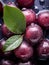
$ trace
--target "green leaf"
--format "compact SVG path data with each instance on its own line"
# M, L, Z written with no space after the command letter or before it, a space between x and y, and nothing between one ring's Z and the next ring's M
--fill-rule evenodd
M6 42L4 46L3 47L3 51L6 52L4 51L9 51L13 50L18 47L19 47L23 39L23 36L19 35L15 35L6 40Z
M26 27L26 22L25 17L21 11L22 10L20 10L16 7L11 7L7 5L5 5L4 8L4 15L3 16L4 22L9 30L12 32L16 33L17 34L21 34L25 31Z

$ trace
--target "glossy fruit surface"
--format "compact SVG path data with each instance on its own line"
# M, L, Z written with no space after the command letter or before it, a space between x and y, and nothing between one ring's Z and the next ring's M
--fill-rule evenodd
M4 11L3 10L3 6L1 2L0 3L0 12Z
M3 51L3 47L6 41L5 39L1 39L0 42L0 55L2 52L4 56L9 57L11 54L12 56L12 51L4 52Z
M36 65L49 65L49 60L48 58L48 61L44 62L46 61L43 62L43 61L38 62L38 57L39 55L39 59L41 56L41 58L45 57L49 58L49 45L49 40L46 39L42 40L41 41L42 37L47 37L47 35L49 39L49 33L47 33L49 31L45 30L47 28L49 29L49 12L45 12L45 10L43 14L43 12L38 14L37 19L36 18L36 13L37 13L41 10L45 8L45 9L49 9L49 0L3 0L8 2L10 3L7 3L9 6L14 7L16 6L10 1L18 1L16 3L19 5L17 6L21 8L20 9L23 13L26 18L26 25L27 23L26 30L26 34L24 31L24 37L26 38L22 38L26 40L27 41L22 41L21 45L17 48L15 49L13 53L11 51L2 53L2 49L4 44L5 44L4 39L3 42L1 39L0 45L0 60L1 64L0 65L35 65L33 63L34 61ZM8 27L4 28L4 32L2 30L2 32L1 32L1 28L0 30L0 34L1 33L2 33L3 32L3 35L2 37L2 34L1 34L0 35L1 36L0 39L3 37L6 38L4 37L9 37L8 38L14 34L6 28ZM15 40L12 45L10 44L9 44L8 48L11 48L9 46L11 46L15 44L17 41L19 45L20 40L19 42L19 39L21 40L21 38L19 38L18 40L17 38L16 42ZM29 9L25 9L23 10L21 9L25 7ZM43 28L41 30L41 26L42 27L44 27L44 30L42 31ZM21 20L20 21L20 25L22 25ZM36 23L37 21L37 24L33 24L31 23ZM30 45L33 44L34 45L35 43L35 46ZM36 47L38 45L38 50ZM16 64L13 64L14 61ZM5 60L6 59L10 59L9 60ZM43 31L46 31L46 34L45 32ZM15 20L17 17L14 19ZM2 24L1 21L0 23ZM13 13L12 11L11 13ZM8 12L7 14L9 14ZM37 44L39 43L39 45ZM37 53L36 51L37 49ZM38 51L38 55L37 54ZM3 60L1 59L5 59ZM4 18L4 15L3 16ZM15 29L16 31L16 28ZM6 35L7 33L7 36ZM13 42L13 39L12 40ZM13 61L10 61L11 60Z
M4 15L3 14L3 6L1 2L0 3L0 16Z
M4 59L1 61L1 65L14 65L12 61L8 60L4 60Z
M38 19L38 23L42 26L46 28L49 28L49 11L44 11L40 13L39 12Z
M0 41L0 51L2 49L2 45Z
M4 36L9 37L13 35L13 34L15 34L10 31L9 30L6 26L5 24L2 25L2 29L3 35L6 35Z
M35 22L36 17L36 13L31 9L24 9L22 12L24 15L26 19L26 24L28 25L34 22Z
M32 63L28 61L29 62L22 63L17 64L19 65L32 65Z
M20 48L19 46L18 48L14 50L14 52L16 56L17 57L25 61L29 59L33 54L33 48L25 41L23 41L21 45L20 44Z
M18 3L20 7L31 7L34 3L35 0L17 0Z
M5 39L1 39L0 42L0 58L3 57L4 53L3 52L3 46L5 43Z
M45 39L46 40L42 40L39 45L38 48L38 53L39 57L48 57L49 55L49 40Z
M34 46L33 42L34 43L36 43L42 38L43 34L41 27L39 25L32 23L31 25L26 28L26 31L25 36L26 40L31 41Z
M8 58L12 56L12 51L7 51L9 52L4 52L4 57Z
M0 42L0 50L2 50L3 46L5 43L6 42L5 39L1 39Z

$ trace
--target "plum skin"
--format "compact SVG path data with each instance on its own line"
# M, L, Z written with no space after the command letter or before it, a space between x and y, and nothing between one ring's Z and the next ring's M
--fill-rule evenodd
M1 61L1 65L14 65L14 62L9 60L2 59Z
M3 15L3 6L1 2L0 3L0 17L4 16Z
M38 54L39 57L43 57L41 56L48 57L49 55L49 40L47 39L43 39L45 40L42 40L38 46L37 50Z
M34 22L35 24L36 17L36 13L31 9L24 9L22 12L24 15L26 19L26 25L29 25Z
M38 21L39 25L40 25L45 28L49 29L49 12L44 12L43 10L43 12L38 14Z
M1 39L0 42L0 49L1 51L6 41L4 40L6 39Z
M9 37L15 34L9 30L5 24L3 24L1 28L2 28L3 35L7 36L5 37Z
M28 60L32 55L33 57L33 50L32 46L31 46L25 41L23 41L20 46L21 47L19 47L14 50L15 56L19 58L24 61Z
M39 25L32 23L31 25L26 28L26 32L25 35L24 35L26 40L32 42L32 45L35 45L33 44L39 42L42 38L43 37L43 33L42 29Z
M3 12L3 6L1 2L0 3L0 12Z
M1 39L0 42L0 56L4 55L2 56L6 57L10 57L12 55L12 51L5 52L3 51L3 47L6 41L5 39Z
M36 0L18 0L15 2L18 2L18 5L21 7L27 7L27 8L32 6L33 4L34 6L34 1Z
M18 63L18 65L35 65L33 64L29 61L27 62L21 63L23 62Z
M0 57L3 57L4 56L3 47L4 43L5 45L5 39L1 39L0 42Z

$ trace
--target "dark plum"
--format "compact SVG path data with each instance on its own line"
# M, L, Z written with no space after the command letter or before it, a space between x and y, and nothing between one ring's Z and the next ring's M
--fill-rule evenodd
M27 7L27 8L32 6L33 4L34 6L34 1L36 0L17 0L15 1L19 3L17 4L21 7Z
M3 46L5 43L5 39L1 39L0 42L0 57L4 55L3 50Z
M4 36L9 37L13 35L13 34L15 34L10 31L9 30L5 24L2 25L2 29L3 35L6 35Z
M0 56L2 54L6 57L10 57L12 55L12 51L5 52L3 51L3 47L6 41L5 39L1 39L0 42Z
M43 32L40 26L36 24L32 23L31 25L26 28L25 39L33 43L32 44L33 46L35 42L36 43L42 39L43 33Z
M6 42L5 39L1 39L0 42L0 50L2 50L3 46L5 43Z
M40 25L45 28L48 28L49 30L49 11L45 11L47 10L43 11L45 10L41 11L42 12L38 14L38 21L39 25Z
M34 65L29 61L24 63L21 62L17 65Z
M30 44L25 41L23 41L21 45L19 46L21 47L16 48L14 51L14 52L16 56L17 57L24 61L28 60L32 55L33 57L33 48L29 45Z
M1 2L0 3L0 16L4 15L3 14L3 6Z
M2 49L2 45L0 41L0 51Z
M3 12L3 6L1 2L0 3L0 12Z
M39 57L43 57L47 58L49 55L49 40L47 39L43 39L45 40L42 40L38 46L37 50L38 54Z
M4 52L4 57L7 58L11 57L12 55L12 51L7 51L9 52Z
M26 9L25 7L24 11L22 8L22 13L23 13L26 19L26 24L28 25L34 22L35 22L36 18L36 13L31 9Z
M1 62L1 65L14 65L13 61L3 59Z
M1 49L0 52L0 61L1 59L2 58L4 54L3 53Z

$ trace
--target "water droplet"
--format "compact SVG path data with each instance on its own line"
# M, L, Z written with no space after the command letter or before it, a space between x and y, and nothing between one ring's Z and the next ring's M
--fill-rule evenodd
M46 6L46 9L49 9L49 6Z
M0 24L0 28L2 25L3 24Z
M39 12L39 8L36 6L35 5L34 10L37 14Z
M26 8L22 8L22 11L28 10Z
M40 5L44 5L45 4L45 0L39 0L40 4Z

